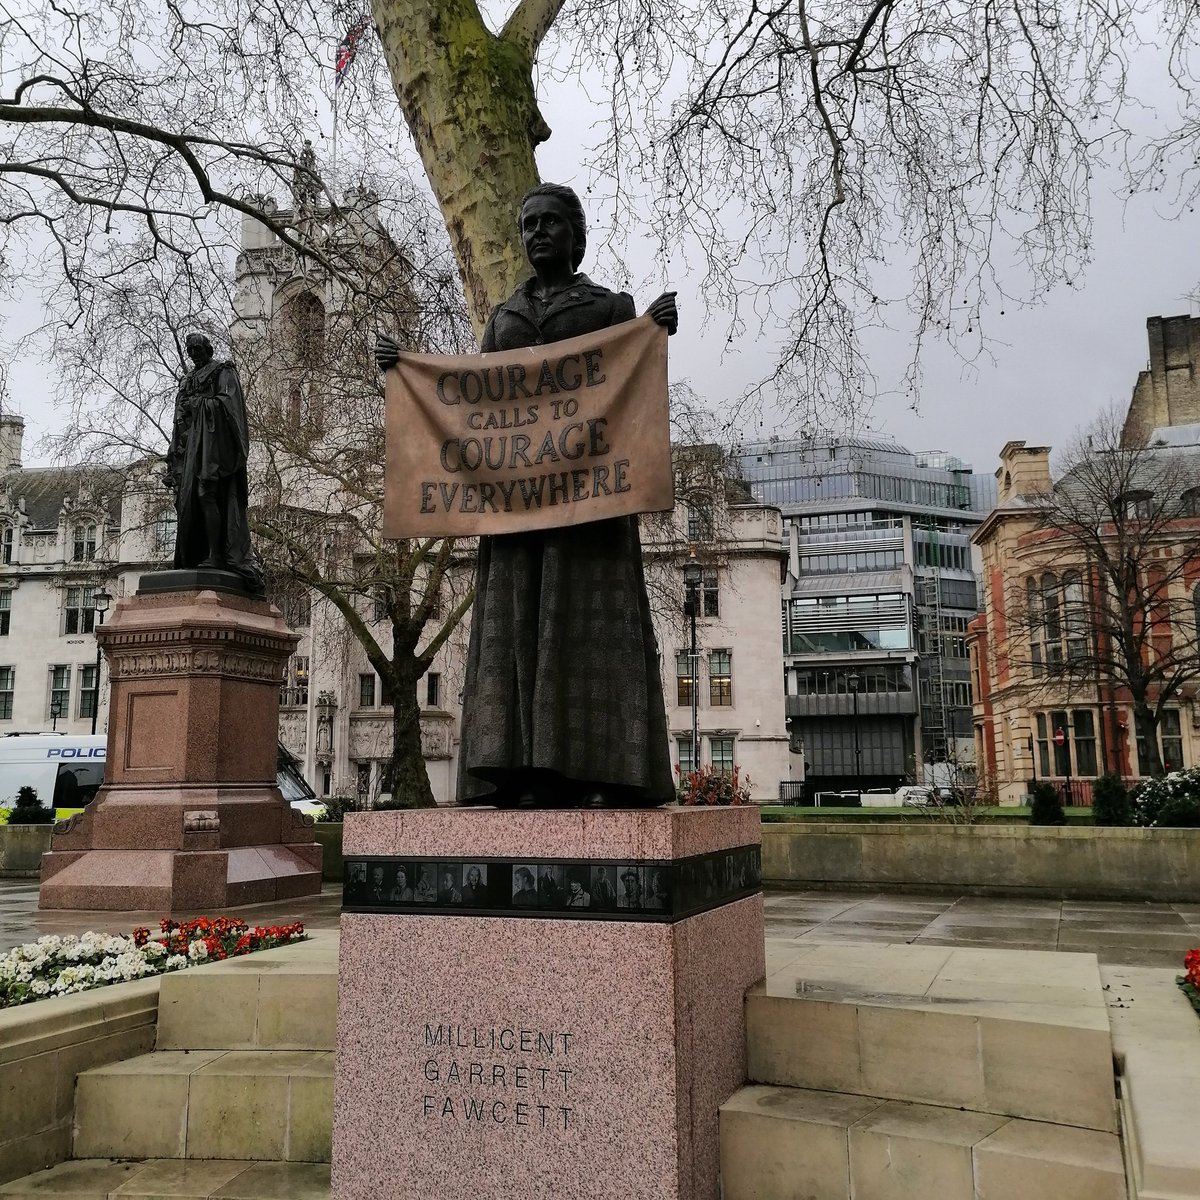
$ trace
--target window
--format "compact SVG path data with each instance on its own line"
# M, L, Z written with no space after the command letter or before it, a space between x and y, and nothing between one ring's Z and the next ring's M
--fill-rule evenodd
M1160 735L1164 768L1168 771L1177 770L1183 767L1182 737L1180 715L1177 709L1165 709L1160 720Z
M1053 742L1054 766L1054 774L1064 776L1070 774L1071 738L1071 733L1068 715L1065 711L1054 711L1049 714L1052 739L1056 738L1059 731L1063 732L1063 743L1060 747L1055 739Z
M681 706L690 707L692 703L694 678L691 656L687 651L679 651L676 656L677 666L677 704Z
M1051 770L1049 750L1048 723L1045 713L1037 713L1036 717L1039 771L1040 777L1045 778L1051 774Z
M1054 574L1047 572L1041 577L1041 598L1047 655L1047 666L1056 667L1062 664L1062 626L1059 597L1058 580Z
M429 672L426 676L426 703L428 707L435 708L439 706L440 698L440 673Z
M82 718L91 718L96 713L97 695L97 670L95 664L79 667L79 693L78 716Z
M1089 617L1082 577L1078 571L1070 570L1060 579L1048 571L1039 578L1029 577L1026 581L1026 602L1029 630L1032 674L1038 678L1046 671L1057 672L1067 663L1077 663L1086 659L1088 652L1088 631Z
M284 305L284 314L288 324L291 356L295 365L303 369L321 367L325 357L325 330L326 320L325 307L319 298L310 292L302 292Z
M713 536L713 525L711 504L705 500L696 500L688 504L687 513L687 541L692 542L704 542L711 541Z
M696 769L692 758L693 743L690 735L676 738L678 761L682 773L687 773Z
M898 549L802 555L798 561L801 575L847 573L893 569L903 565L903 552Z
M70 704L71 668L68 664L51 666L50 674L49 716L53 719L69 716Z
M719 576L716 570L704 572L703 583L703 616L707 618L719 618Z
M367 762L361 762L356 765L356 791L359 801L364 803L370 794L371 780L371 764Z
M1146 490L1135 490L1127 493L1117 499L1124 516L1134 520L1149 520L1153 515L1153 497L1151 492Z
M5 525L0 536L0 560L5 565L11 565L13 558L15 531L13 525Z
M308 656L292 656L287 684L281 689L280 702L281 706L303 706L308 704L309 662Z
M13 699L15 684L15 668L11 666L1 666L0 671L0 720L11 720L13 711Z
M375 688L376 678L373 672L359 674L359 691L358 706L364 708L371 708L375 706Z
M154 548L157 553L165 555L174 553L177 530L177 516L175 510L167 508L161 511L154 524Z
M1073 711L1073 731L1075 742L1075 773L1080 776L1093 777L1098 774L1097 766L1095 719L1093 712L1087 709Z
M836 670L794 669L792 690L788 694L803 696L850 695L849 678L851 674L857 675L859 682L858 690L864 694L885 694L908 693L912 692L912 679L911 668L905 665L867 665L854 671L844 668Z
M1078 572L1069 572L1063 576L1063 594L1066 637L1066 654L1068 662L1077 662L1085 658L1087 653L1087 638L1086 634L1087 612L1085 605L1082 581Z
M311 622L311 595L309 589L301 584L293 584L286 589L282 598L283 602L280 606L283 610L286 623L293 628L308 627Z
M96 554L96 544L97 526L93 524L78 524L74 526L73 537L73 562L94 561Z
M68 635L93 632L95 622L94 589L87 587L68 587L66 591L66 597L64 611L64 633Z
M388 601L387 590L381 586L374 590L373 613L372 620L375 622L383 622L387 617L387 611Z
M10 631L11 605L12 593L11 589L0 590L0 636L8 636Z
M711 737L710 742L710 752L712 765L716 770L731 774L734 766L734 737Z
M1179 515L1193 517L1200 516L1200 488L1194 487L1185 490L1181 497Z
M732 706L731 652L727 650L713 650L709 656L710 704L714 706Z

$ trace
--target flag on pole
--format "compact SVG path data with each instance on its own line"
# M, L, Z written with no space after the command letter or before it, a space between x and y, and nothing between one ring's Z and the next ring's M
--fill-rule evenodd
M358 43L365 32L371 27L372 21L370 15L365 15L350 28L339 44L335 57L336 88L341 86L350 67L356 57Z

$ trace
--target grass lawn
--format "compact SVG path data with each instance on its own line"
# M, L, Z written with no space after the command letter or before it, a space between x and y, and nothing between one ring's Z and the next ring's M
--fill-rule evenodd
M908 807L872 807L868 808L823 806L768 805L760 809L762 820L766 822L841 820L866 821L956 821L955 809ZM1002 823L1027 822L1030 814L1029 806L989 806L976 809L973 814L976 820ZM1065 808L1068 824L1092 824L1092 811L1091 807L1073 806Z

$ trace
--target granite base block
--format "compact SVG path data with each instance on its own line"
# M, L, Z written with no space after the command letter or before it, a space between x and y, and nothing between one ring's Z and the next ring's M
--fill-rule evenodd
M107 661L111 692L104 784L85 810L55 827L50 852L42 857L39 907L182 912L293 898L320 892L321 852L309 819L300 817L284 800L275 782L278 728L278 691L287 661L298 640L268 601L207 586L202 572L166 572L136 595L119 600L111 620L95 632Z
M759 892L674 920L634 922L615 912L602 919L471 913L343 913L341 930L333 1150L333 1194L341 1200L372 1200L401 1191L412 1196L456 1194L530 1200L717 1200L719 1164L717 1108L745 1082L744 993L764 975L763 900ZM350 853L496 860L514 852L531 859L666 861L739 848L758 842L757 812L667 809L635 812L510 814L481 810L445 810L423 814L356 814L344 833Z

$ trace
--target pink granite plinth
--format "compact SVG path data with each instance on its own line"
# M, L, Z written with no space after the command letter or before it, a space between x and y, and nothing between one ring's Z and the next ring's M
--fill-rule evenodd
M278 694L288 658L298 640L268 601L212 591L184 591L123 598L97 636L106 658L111 689L105 784L84 812L56 826L50 852L42 856L40 908L172 911L221 908L314 894L320 891L321 853L309 819L297 813L283 799L275 783L278 728Z
M718 1193L718 1106L745 1082L744 993L765 974L762 897L757 893L672 921L505 916L344 913L341 927L333 1147L333 1195L339 1200L378 1200L382 1196L471 1196L486 1200L716 1200ZM346 855L645 861L667 862L759 843L759 815L752 809L510 813L481 808L351 815L344 830Z

